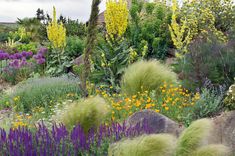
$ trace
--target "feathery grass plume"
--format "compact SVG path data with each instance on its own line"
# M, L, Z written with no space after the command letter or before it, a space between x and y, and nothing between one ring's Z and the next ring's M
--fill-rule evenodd
M176 156L186 156L190 155L193 151L197 150L201 145L202 147L203 142L208 137L213 125L212 126L212 121L208 119L202 119L194 122L182 133L178 141L177 146L176 152Z
M128 139L117 143L110 146L108 153L109 156L172 156L174 153L176 145L176 139L174 136L167 134L151 134L153 135L148 135L142 136L132 139Z
M207 145L209 146L205 146L200 148L194 152L193 151L192 156L229 156L230 154L230 152L229 148L223 145Z
M140 61L129 66L125 71L125 73L122 79L122 91L127 94L130 95L134 95L138 93L139 92L155 90L158 92L159 89L160 91L160 86L165 82L171 84L177 83L177 77L175 73L171 71L171 69L166 66L155 60L151 60L153 61Z
M83 128L85 133L87 133L89 129L93 128L96 129L101 123L109 111L109 107L104 99L99 96L95 96L97 97L91 97L72 104L68 106L65 110L61 115L60 119L65 126L70 130L75 126L78 124L80 124L82 128Z

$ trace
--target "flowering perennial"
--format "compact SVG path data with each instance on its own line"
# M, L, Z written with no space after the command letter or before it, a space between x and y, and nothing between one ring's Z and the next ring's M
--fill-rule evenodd
M96 155L97 150L101 149L102 149L104 153L99 153L102 155L106 155L108 146L107 147L107 140L109 144L110 143L118 141L124 137L134 137L140 135L144 133L149 134L153 132L153 130L151 130L146 122L142 125L138 124L135 126L127 126L125 122L123 124L113 123L111 126L101 125L98 131L90 130L88 135L85 135L80 125L77 125L70 134L64 125L54 125L51 131L43 124L38 125L36 132L31 132L28 128L24 127L20 127L16 129L10 129L8 135L4 129L0 129L0 150L1 155L12 155L16 156L27 155L38 155L42 156L59 155ZM95 148L96 150L91 150ZM106 148L106 150L103 149Z
M53 9L53 18L51 24L50 22L47 28L47 32L48 38L51 42L54 48L61 48L63 49L65 47L66 43L66 31L65 27L64 27L62 22L59 24L58 24L56 16L56 10L54 6Z
M105 19L106 27L108 34L112 37L114 37L116 35L119 37L121 37L125 32L127 28L128 22L128 11L127 4L126 0L107 0L106 5Z

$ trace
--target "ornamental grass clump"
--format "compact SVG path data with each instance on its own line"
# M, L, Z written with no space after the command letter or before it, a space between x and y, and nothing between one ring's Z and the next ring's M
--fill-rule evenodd
M158 94L160 90L160 86L165 82L168 84L176 84L177 82L177 76L173 71L172 73L171 69L166 66L155 60L151 60L153 61L140 61L131 65L126 69L123 77L122 78L122 83L121 87L123 92L128 95L135 95L142 92L147 91L151 91L155 90Z
M11 106L17 111L23 112L26 113L32 113L33 109L37 108L38 107L43 108L47 108L45 109L48 113L49 112L51 107L55 105L56 105L57 102L62 101L66 99L68 94L78 95L79 97L80 93L80 90L76 79L73 79L66 76L61 76L63 77L47 77L35 79L30 79L15 86L11 93L9 93L5 96L10 100L3 103L0 102L1 104L5 105L7 104Z
M59 117L60 115L60 120L67 128L71 130L72 128L78 124L80 124L86 133L87 133L89 129L93 128L96 129L102 122L104 120L106 116L109 112L109 107L104 99L98 96L94 97L92 97L85 99L84 99L78 102L76 102L66 107L62 114L58 115Z
M192 156L227 156L229 155L229 151L228 147L221 145L207 145L209 146L202 147L194 152L193 151Z
M225 146L221 145L208 145L208 138L213 125L211 120L207 119L202 119L197 121L196 121L182 133L178 140L171 135L165 134L157 134L140 136L140 137L132 139L123 140L114 144L110 146L109 151L109 156L146 156L144 155L153 156L190 156L188 155L197 156L229 156L230 152L229 148Z
M189 128L186 129L181 135L178 141L177 148L176 152L177 156L187 156L200 147L203 143L208 137L212 128L212 122L208 119L201 119L203 120L198 120L192 123Z
M148 135L142 136L132 139L128 139L112 145L109 149L109 156L145 156L143 155L150 156L172 156L175 149L176 139L176 138L171 135L165 134L151 134L153 135Z

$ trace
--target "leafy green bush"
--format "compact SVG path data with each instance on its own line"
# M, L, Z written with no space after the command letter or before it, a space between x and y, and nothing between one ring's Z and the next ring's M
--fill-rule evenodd
M107 105L105 100L102 98L98 96L94 97L91 97L74 103L65 108L65 109L62 113L58 114L58 117L61 122L69 129L71 130L72 128L78 124L81 124L82 127L86 133L87 133L89 129L94 128L96 129L102 122L109 111L108 105Z
M122 91L127 94L130 95L134 95L138 93L139 92L156 90L158 94L160 90L160 86L165 82L168 84L173 84L177 83L177 77L175 73L171 71L168 67L161 63L153 60L154 61L140 61L131 65L125 70L125 74L122 78Z
M115 43L111 43L101 38L98 45L97 50L94 54L93 58L94 66L94 70L92 71L91 80L94 83L98 85L113 86L113 90L118 91L120 90L120 83L121 77L123 74L124 68L128 67L130 57L129 56L129 49L128 44L124 41L118 41Z
M229 109L230 110L235 110L235 84L233 85L232 85L229 89L227 93L227 96L224 101L225 107Z
M132 3L130 10L131 19L130 20L128 29L126 35L131 46L136 50L139 55L143 52L143 47L140 43L144 41L147 42L147 46L148 52L146 53L146 57L149 58L155 58L164 60L167 56L167 52L172 45L168 25L170 24L171 20L171 11L170 7L165 4L166 3L160 1L152 3L149 2L143 3L143 1L133 0Z
M146 155L153 156L187 156L191 155L196 156L228 156L230 152L228 148L222 145L206 145L206 141L209 135L212 128L212 122L206 118L201 120L195 121L192 125L183 132L177 141L173 136L165 134L159 134L147 135L130 140L130 139L118 142L118 143L111 145L108 152L109 156L142 156Z
M79 56L83 53L84 47L85 46L84 41L80 39L81 38L74 36L69 37L67 38L67 42L65 50L65 54L72 58L78 57Z
M11 100L9 101L16 111L31 112L33 108L40 107L48 108L48 111L50 111L50 106L53 106L58 100L66 98L68 94L79 94L79 89L77 80L73 79L69 79L69 78L64 76L64 77L49 78L49 77L42 78L36 79L30 79L17 85L13 91L9 96Z
M26 52L32 51L34 53L38 52L37 51L37 44L35 43L30 43L26 44L18 44L14 47L19 51L28 51Z

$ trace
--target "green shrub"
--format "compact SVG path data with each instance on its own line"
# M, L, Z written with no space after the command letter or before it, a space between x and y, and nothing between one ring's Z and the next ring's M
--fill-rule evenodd
M61 122L69 129L71 130L72 128L78 124L80 124L86 133L87 133L89 129L94 128L96 129L102 122L105 118L109 111L108 105L107 105L105 100L102 98L98 96L94 97L91 97L74 103L65 108L65 110L60 114L58 114L58 117Z
M72 36L67 38L67 42L65 50L66 55L67 55L72 58L78 57L79 56L83 53L84 47L85 46L84 41L79 38L79 37Z
M127 94L130 95L134 95L138 93L139 92L156 90L157 93L159 93L160 87L165 81L168 84L172 84L177 83L177 77L175 73L174 73L166 66L157 61L152 60L154 61L140 61L129 66L125 71L125 73L122 79L122 91Z
M197 150L191 154L193 155L191 156L228 156L229 154L229 150L226 146L220 145L207 145L209 146L202 147Z
M179 138L177 145L176 156L187 156L200 147L207 138L209 135L212 128L212 122L208 119L202 119L194 122L183 132Z
M37 51L37 43L36 43L30 42L32 43L24 44L16 44L15 48L19 51L22 52L23 51L27 51L27 52L31 51L35 54Z
M129 45L128 45L126 40L121 41L117 41L113 43L110 43L109 41L102 39L105 37L99 37L99 42L97 48L97 50L92 57L94 64L94 69L91 74L91 78L90 76L91 81L97 85L103 85L107 87L105 88L109 88L110 86L114 87L112 91L120 91L120 83L121 77L123 74L124 69L128 66L130 58L129 53L130 55L129 49Z
M228 93L227 91L227 96L224 101L225 107L230 110L235 110L235 84L230 87Z
M108 154L110 156L158 156L172 156L174 152L176 143L176 138L173 137L173 136L166 134L151 134L153 135L148 135L142 136L132 139L128 139L112 145L110 146Z
M9 96L11 100L10 102L12 106L17 110L15 111L31 112L33 108L40 107L48 108L48 112L51 105L52 107L57 101L62 100L67 97L67 94L71 93L75 94L79 94L79 89L77 80L73 80L68 78L64 76L65 77L49 78L50 77L35 79L28 80L25 82L21 83L17 85L13 91Z
M128 29L126 35L130 44L137 53L139 55L142 53L143 49L141 42L144 41L148 43L146 45L148 50L145 56L145 58L155 58L163 60L167 57L167 52L172 45L170 34L170 32L168 26L171 22L171 16L172 12L169 6L165 3L162 1L153 2L155 3L135 0L133 0L130 9L130 16L131 16Z

